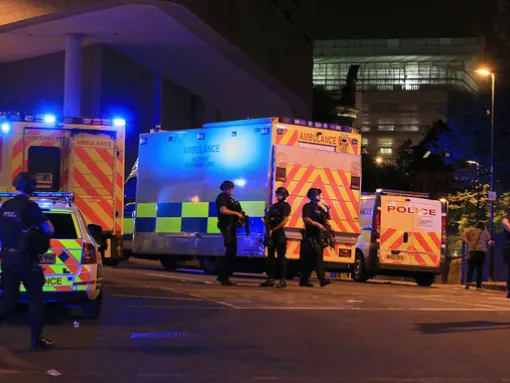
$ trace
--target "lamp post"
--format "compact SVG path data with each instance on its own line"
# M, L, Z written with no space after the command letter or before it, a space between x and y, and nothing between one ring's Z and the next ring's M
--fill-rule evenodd
M491 135L490 158L490 194L494 193L494 143L495 121L495 73L487 69L482 68L475 71L479 74L486 77L491 77ZM493 224L494 206L494 202L491 195L489 196L490 208L490 213L489 230L492 239L493 236ZM490 248L490 281L494 280L494 258L493 245Z
M477 189L477 220L479 221L481 220L480 207L480 165L477 161L471 160L467 160L466 163L476 166L477 182L478 183L476 187Z

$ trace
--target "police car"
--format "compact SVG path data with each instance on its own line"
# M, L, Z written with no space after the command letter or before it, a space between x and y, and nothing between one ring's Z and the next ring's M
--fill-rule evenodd
M36 192L31 199L38 204L44 214L53 225L55 230L50 243L50 249L47 253L40 256L40 264L44 271L46 282L44 288L45 302L74 303L81 303L86 318L93 319L100 317L102 302L102 262L100 250L102 239L100 226L92 224L87 225L79 209L74 205L72 193L52 192ZM0 204L13 197L17 193L0 193ZM26 301L25 290L21 285L21 301Z

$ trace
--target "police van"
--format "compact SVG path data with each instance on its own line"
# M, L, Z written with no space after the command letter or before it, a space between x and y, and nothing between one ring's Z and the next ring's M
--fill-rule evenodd
M105 241L102 237L102 227L92 224L87 225L83 215L73 202L73 194L62 192L36 192L31 199L36 202L48 219L53 224L55 231L50 242L50 249L47 253L40 256L40 264L43 269L46 282L43 289L46 302L73 303L81 304L86 318L95 319L99 317L102 305L102 269L101 246L105 246ZM0 195L0 204L13 197L17 194L3 191ZM21 301L26 301L25 290L21 285Z
M361 198L360 215L361 234L358 239L355 262L352 275L354 280L363 282L376 274L406 276L414 278L419 286L429 286L433 283L435 275L440 274L440 266L445 257L446 249L446 227L447 205L445 200L430 199L428 194L422 193L378 189L375 193L364 193Z

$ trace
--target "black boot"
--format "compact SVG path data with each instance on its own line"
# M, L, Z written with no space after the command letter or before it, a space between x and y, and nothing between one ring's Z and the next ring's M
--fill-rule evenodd
M273 287L275 284L274 280L270 278L268 279L264 282L259 285L261 287Z
M285 280L281 280L276 286L278 288L286 288L287 286L286 282Z
M300 281L299 286L304 287L314 287L314 284L308 281Z
M320 286L323 287L324 287L332 283L332 280L328 279L322 279L320 282Z
M52 347L54 345L54 341L52 340L47 339L41 336L42 337L33 338L31 342L31 347L34 349L43 349Z

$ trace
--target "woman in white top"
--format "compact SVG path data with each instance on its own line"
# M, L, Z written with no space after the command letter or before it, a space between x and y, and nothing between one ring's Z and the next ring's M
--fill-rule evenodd
M468 259L467 257L468 268L467 279L465 288L469 289L472 279L475 267L477 270L477 275L476 282L477 290L481 289L483 270L486 254L491 243L491 238L486 228L485 222L479 220L474 229L470 229L462 234L462 240L468 245Z

